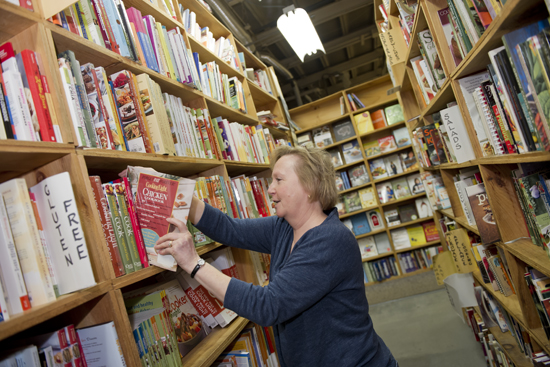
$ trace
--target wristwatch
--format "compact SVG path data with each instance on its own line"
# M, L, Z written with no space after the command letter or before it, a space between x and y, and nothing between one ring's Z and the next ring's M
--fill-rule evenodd
M190 275L192 279L193 278L194 278L199 269L205 264L205 260L201 258L200 257L197 263L197 264L193 270Z

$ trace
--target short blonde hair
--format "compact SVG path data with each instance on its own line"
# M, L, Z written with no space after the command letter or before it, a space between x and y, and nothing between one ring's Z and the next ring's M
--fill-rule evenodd
M311 194L310 202L319 201L324 211L334 207L338 200L338 194L335 181L335 170L329 153L318 148L307 148L301 147L279 146L272 152L270 161L272 170L279 159L287 155L294 155L300 158L295 168L295 172L304 188Z

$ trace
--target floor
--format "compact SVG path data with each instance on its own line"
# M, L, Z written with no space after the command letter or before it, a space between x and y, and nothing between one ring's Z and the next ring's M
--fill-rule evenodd
M445 289L441 289L404 298L376 304L370 306L370 312L376 332L381 336L396 358L400 367L486 367L485 359L480 344L476 342L472 331L468 325L462 322L461 318L457 315L451 305Z

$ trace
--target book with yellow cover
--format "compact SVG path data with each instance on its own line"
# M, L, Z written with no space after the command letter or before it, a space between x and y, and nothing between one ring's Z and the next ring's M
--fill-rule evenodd
M374 127L370 116L370 113L367 111L364 112L359 114L354 115L354 119L355 121L358 133L360 135L364 134L368 132L374 131Z
M360 190L358 192L361 199L361 205L363 209L369 208L377 205L376 200L374 193L374 191L372 187L368 187Z
M415 226L407 228L407 231L411 245L412 246L418 246L423 245L427 243L426 240L423 228L422 226Z

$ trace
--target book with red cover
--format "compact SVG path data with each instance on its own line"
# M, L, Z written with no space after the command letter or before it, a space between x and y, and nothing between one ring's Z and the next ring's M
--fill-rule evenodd
M479 232L481 238L484 245L488 245L500 240L500 234L494 218L492 210L485 188L484 183L479 183L479 184L467 187L466 190L472 210Z
M102 229L107 245L109 252L113 269L116 277L119 277L126 274L119 250L110 216L110 212L106 198L105 198L101 184L101 180L99 176L91 176L89 177L92 188L92 194L94 198L99 215Z
M374 129L379 129L387 126L387 125L383 108L375 111L370 114Z
M267 210L267 206L260 189L257 181L253 179L250 179L250 182L256 203L261 216L264 217L268 217L269 215L269 211Z
M135 198L133 197L131 187L127 177L122 177L124 178L114 181L116 182L120 182L124 185L125 189L126 197L126 201L132 226L134 230L135 236L137 243L137 247L141 262L144 268L149 267L149 264L146 250L145 245L141 231L136 211L135 202Z
M49 110L45 96L40 73L35 53L31 50L25 49L16 56L17 63L25 86L27 85L31 93L36 115L40 128L40 133L42 141L57 142Z
M422 225L426 239L427 242L430 242L439 240L439 234L435 225L435 222L431 221L430 222L426 222L422 223Z

